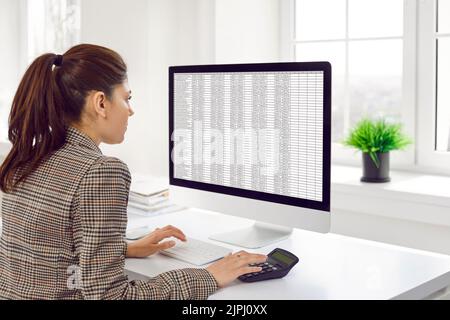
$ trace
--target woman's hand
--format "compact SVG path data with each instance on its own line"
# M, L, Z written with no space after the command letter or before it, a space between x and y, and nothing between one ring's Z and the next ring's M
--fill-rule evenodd
M186 238L183 232L177 228L169 225L162 228L158 228L154 231L142 238L133 242L128 244L127 252L126 256L132 258L139 258L146 257L155 253L161 250L167 249L172 247L175 245L175 241L165 241L161 242L164 238L175 237L183 241L186 241Z
M213 275L217 282L219 287L222 287L228 284L234 280L238 277L244 274L254 272L258 272L263 269L260 267L253 267L248 265L256 263L262 263L266 261L267 257L266 255L258 254L254 254L243 251L240 251L234 254L230 254L224 258L212 264L206 268L209 272Z

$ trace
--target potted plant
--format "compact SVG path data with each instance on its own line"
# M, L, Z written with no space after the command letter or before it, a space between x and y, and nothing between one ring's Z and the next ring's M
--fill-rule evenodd
M373 120L365 118L359 121L351 131L348 136L344 141L344 145L352 147L362 151L363 155L363 175L360 181L367 182L390 182L389 171L389 152L393 150L403 149L412 142L406 135L402 133L402 126L398 123L388 123L385 119Z

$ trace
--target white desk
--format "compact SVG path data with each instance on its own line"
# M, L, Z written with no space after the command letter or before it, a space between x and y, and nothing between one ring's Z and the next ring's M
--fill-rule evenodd
M320 234L299 229L295 229L290 238L279 243L256 250L248 250L266 254L276 247L287 249L297 255L300 261L285 278L254 283L243 283L238 280L214 293L209 299L227 299L234 300L257 299L423 299L450 285L450 256L416 250L333 234ZM195 209L189 210L148 218L133 215L129 215L129 227L147 225L154 228L171 224L183 230L186 235L204 240L212 233L231 230L250 225L253 221ZM125 269L130 279L145 279L172 269L195 266L156 253L156 255L141 259L126 259ZM242 249L221 243L221 245L237 250Z

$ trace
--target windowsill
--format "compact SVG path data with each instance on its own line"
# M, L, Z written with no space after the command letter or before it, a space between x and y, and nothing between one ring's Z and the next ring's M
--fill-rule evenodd
M362 167L356 167L333 165L331 180L331 206L333 211L337 210L350 211L401 219L440 225L450 226L450 177L402 171L390 171L391 182L385 183L364 183L360 181Z

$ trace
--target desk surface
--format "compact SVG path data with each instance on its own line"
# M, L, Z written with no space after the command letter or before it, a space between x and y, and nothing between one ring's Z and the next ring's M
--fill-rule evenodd
M293 234L286 240L250 252L268 253L274 248L279 247L291 251L299 257L300 261L285 278L252 283L244 283L237 280L228 286L217 291L209 299L228 299L232 300L255 299L422 299L450 285L450 256L332 234L321 234L294 228ZM212 234L250 226L254 221L196 209L191 209L154 217L143 217L129 214L129 228L146 225L152 228L160 227L169 224L179 227L187 236L212 242L207 237ZM195 266L158 254L143 259L126 259L125 269L130 278L143 279L174 269ZM242 249L221 243L219 244L237 251Z

